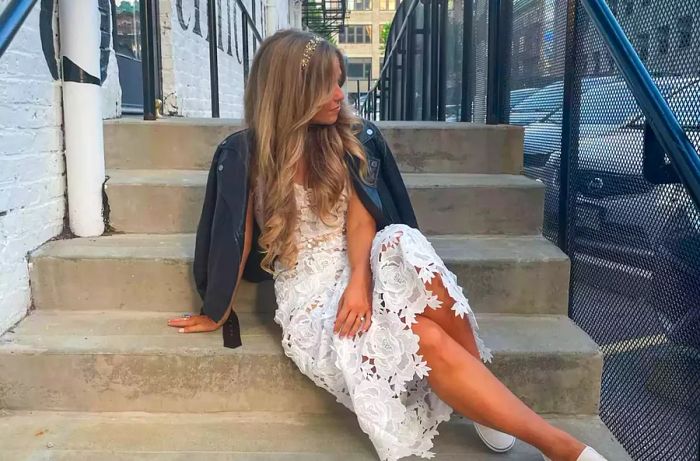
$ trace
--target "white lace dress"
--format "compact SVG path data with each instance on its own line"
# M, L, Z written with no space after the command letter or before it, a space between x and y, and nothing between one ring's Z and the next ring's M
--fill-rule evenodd
M349 280L350 270L346 249L345 221L347 209L347 191L336 205L337 226L326 226L310 208L306 189L295 183L298 213L297 242L299 253L297 265L290 270L275 265L274 283L277 305L274 320L283 329L282 344L285 354L317 385L332 393L338 401L356 414L361 429L368 434L381 460L390 461L413 455L428 459L433 457L432 447L439 423L448 420L453 410L432 391L427 380L430 368L419 353L418 339L409 325L415 323L415 316L428 308L440 308L440 301L423 285L437 275L441 276L450 296L455 300L452 309L459 318L467 317L471 323L482 360L489 361L492 356L477 334L477 324L472 311L453 273L449 271L421 232L405 225L392 224L377 233L371 246L371 266L373 277L372 322L367 333L341 338L333 330L340 299ZM256 219L261 222L260 200L256 200Z

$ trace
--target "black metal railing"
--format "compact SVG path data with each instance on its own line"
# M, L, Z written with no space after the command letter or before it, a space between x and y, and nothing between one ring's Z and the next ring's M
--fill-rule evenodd
M568 315L600 345L604 355L600 416L636 460L700 460L700 300L700 60L699 4L695 1L593 0L426 0L397 10L379 79L358 111L367 118L386 120L435 120L515 124L524 127L524 173L546 185L543 233L566 252L572 262Z
M160 21L159 16L159 4L158 0L141 0L140 15L141 39L141 56L143 88L143 106L144 120L155 120L158 115L157 100L162 100L161 77L160 31L159 26Z
M158 0L141 0L141 14L142 62L144 110L144 120L153 120L157 119L157 101L162 98L160 86L161 77L160 72L160 41ZM208 31L210 74L211 113L213 118L220 117L218 52L219 44L217 39L219 30L216 0L207 0ZM241 0L236 0L236 5L241 13L244 83L248 78L250 62L263 38L257 27L254 8L252 14Z
M27 17L36 3L36 0L11 0L0 13L0 59L11 43L15 35L21 27Z
M211 96L212 104L212 117L219 118L219 95L218 74L217 43L216 0L208 0L208 15L210 66ZM257 28L254 13L251 14L242 0L236 0L236 4L241 11L242 27L242 38L244 77L244 83L247 82L249 71L250 61L258 46L263 41L262 37ZM252 34L252 54L251 51L251 32Z
M384 61L377 80L368 92L366 99L359 109L360 114L371 119L472 121L474 115L475 94L477 74L504 75L510 71L510 41L512 0L492 0L487 3L482 1L428 0L417 2L402 2L398 7L388 35ZM509 112L508 79L489 78L483 86L484 111L486 124L507 123ZM491 52L484 63L479 62L475 45L480 38L481 32L475 25L475 16L485 5L494 19L489 21L483 38Z

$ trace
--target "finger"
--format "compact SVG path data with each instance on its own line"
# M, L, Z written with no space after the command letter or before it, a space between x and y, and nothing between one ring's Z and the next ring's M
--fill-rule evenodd
M355 337L355 336L358 332L363 321L359 315L358 315L356 319L351 328L349 336L351 337Z
M363 325L362 330L364 332L368 331L371 324L371 312L367 312L369 313L365 314L365 321Z
M368 330L371 323L371 309L368 309L368 310L364 315L365 318L360 329L360 332L363 333L367 331Z
M347 318L349 312L345 308L343 304L339 310L336 316L336 319L334 325L334 331L335 333L339 333L341 329Z
M180 327L193 325L197 323L197 318L195 317L191 317L189 318L178 318L170 319L168 322L169 326Z
M185 327L180 329L178 332L183 333L206 332L211 331L214 329L210 324L206 323L197 323L197 324Z
M341 337L346 336L348 335L354 324L357 318L359 318L358 314L357 313L350 311L342 327L341 332Z

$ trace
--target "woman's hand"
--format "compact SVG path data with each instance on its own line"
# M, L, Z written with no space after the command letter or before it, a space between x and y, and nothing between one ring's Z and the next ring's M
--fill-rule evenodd
M341 338L345 335L354 337L358 332L363 333L367 331L370 327L372 310L371 305L371 284L365 277L361 278L355 277L350 280L340 300L338 313L334 327L334 332L339 333Z
M218 323L213 321L212 319L205 315L194 315L190 316L186 315L181 317L173 318L168 321L168 325L174 327L178 327L180 333L207 332L216 330L224 324L226 320L226 316L219 321Z

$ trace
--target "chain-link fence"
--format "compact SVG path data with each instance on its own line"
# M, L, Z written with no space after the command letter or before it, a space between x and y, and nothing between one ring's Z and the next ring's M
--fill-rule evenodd
M601 418L636 460L697 460L699 451L700 403L700 210L680 183L657 184L652 172L644 170L645 119L630 89L609 54L603 40L582 6L576 6L574 27L567 50L567 0L515 0L513 14L510 122L525 127L525 173L547 185L544 231L547 237L565 247L572 261L570 315L600 345L605 357L601 402ZM696 149L700 149L700 0L609 0L609 5ZM564 77L571 71L572 91L564 101ZM566 170L568 187L561 192L562 170ZM567 138L562 143L562 127Z

